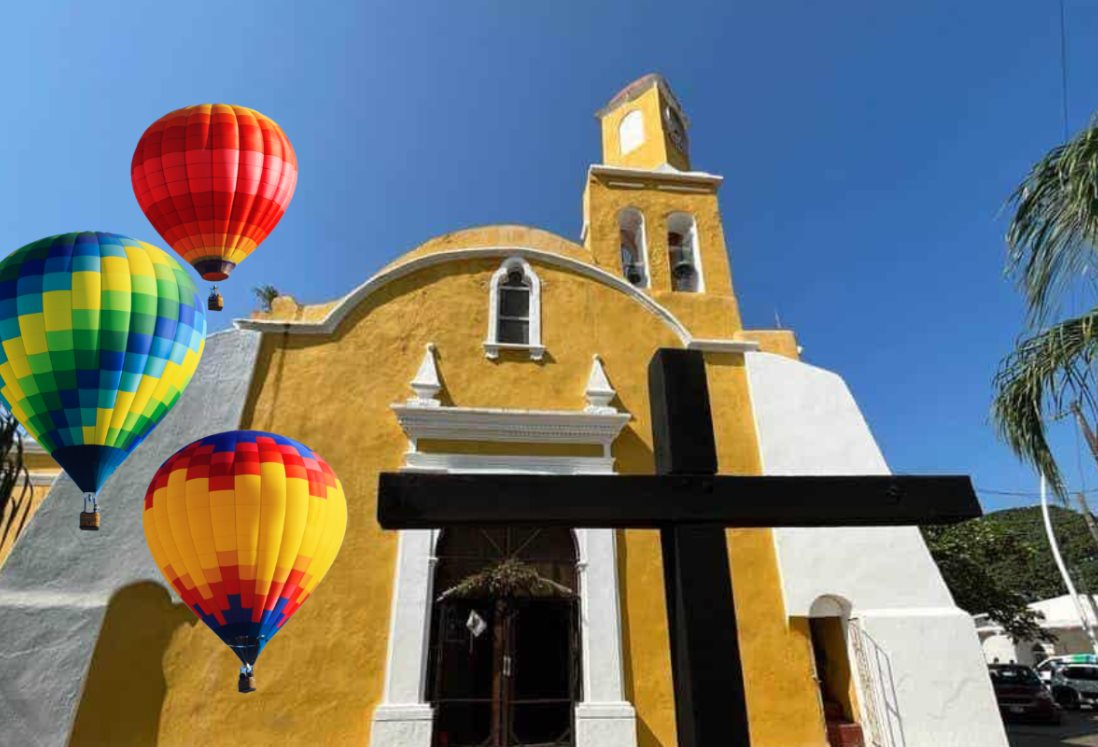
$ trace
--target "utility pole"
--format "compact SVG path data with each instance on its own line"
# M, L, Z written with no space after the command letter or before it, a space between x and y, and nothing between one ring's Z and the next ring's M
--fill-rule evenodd
M1098 464L1098 437L1091 428L1088 422L1084 416L1077 399L1072 405L1072 409L1075 415L1077 423L1085 438L1093 458Z

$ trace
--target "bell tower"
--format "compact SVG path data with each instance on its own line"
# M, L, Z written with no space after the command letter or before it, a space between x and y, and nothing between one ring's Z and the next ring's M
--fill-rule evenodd
M689 121L666 80L658 74L647 74L624 88L596 115L602 128L603 163L590 166L584 196L584 243L596 263L646 293L673 312L697 338L729 339L742 328L733 290L717 195L723 177L691 169L688 133Z

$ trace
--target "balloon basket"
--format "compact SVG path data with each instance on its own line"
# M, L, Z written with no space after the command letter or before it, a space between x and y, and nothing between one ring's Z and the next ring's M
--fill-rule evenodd
M238 693L249 693L256 691L256 680L254 672L250 666L241 668L238 679Z
M80 513L79 526L80 530L93 531L98 531L100 528L100 515L98 511L84 511Z
M84 503L83 510L80 514L79 529L84 530L97 531L100 527L100 516L95 492L89 492L84 494Z
M224 307L224 301L222 296L217 290L215 285L208 297L207 306L208 310L213 311L221 311Z

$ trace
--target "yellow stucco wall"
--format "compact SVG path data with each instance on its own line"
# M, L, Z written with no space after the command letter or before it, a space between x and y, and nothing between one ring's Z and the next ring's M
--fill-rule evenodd
M38 446L28 444L24 449L23 462L31 480L31 485L25 489L22 485L17 485L11 499L0 513L0 567L1 569L16 543L46 497L49 491L51 482L60 472L60 467L52 457Z
M397 535L382 531L375 521L377 472L399 468L407 443L388 405L404 400L427 343L434 342L446 401L462 406L580 410L592 355L599 354L618 396L617 405L635 416L612 447L620 473L653 472L646 366L655 348L682 346L669 327L625 293L567 270L533 263L542 283L544 363L532 363L525 354L504 352L497 361L486 360L482 345L487 324L487 287L500 260L467 260L420 269L383 287L354 308L331 337L269 334L264 341L243 426L279 432L309 444L327 459L343 480L349 503L348 531L340 556L317 592L265 651L257 667L259 691L245 697L234 693L236 659L202 624L185 624L186 615L149 590L135 590L107 616L148 628L155 647L163 679L134 700L131 732L106 705L82 704L72 744L93 744L107 734L115 744L140 743L154 731L158 745L222 744L229 734L234 745L303 744L368 744L371 714L382 694ZM784 613L772 539L769 530L730 531L729 536L753 741L758 747L818 747L824 743L811 673L811 650L805 631L790 627ZM640 746L672 747L676 744L671 673L658 532L633 530L618 535L627 695L637 708ZM755 474L759 469L742 355L716 353L707 358L721 471ZM110 643L106 625L88 681L132 683L133 650ZM507 233L509 243L559 247L576 257L584 249L544 233L497 226L462 236L474 246ZM454 443L425 443L430 450L448 450ZM450 243L437 240L432 251L443 251ZM527 453L549 453L532 444Z
M49 491L49 485L33 485L25 492L17 488L16 493L0 514L0 568L4 564L22 533L46 497Z
M620 186L620 180L592 174L588 180L584 202L588 229L586 243L596 264L616 275L621 275L619 213L625 207L637 208L643 215L651 286L645 292L676 315L697 338L728 338L743 328L732 286L731 271L716 192L683 194L658 189L662 181L659 175L633 180L643 188ZM704 292L698 293L672 291L669 259L667 217L674 212L687 212L695 218Z

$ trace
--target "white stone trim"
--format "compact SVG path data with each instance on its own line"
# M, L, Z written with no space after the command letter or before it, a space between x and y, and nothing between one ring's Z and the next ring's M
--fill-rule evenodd
M693 338L687 345L687 349L719 353L744 353L758 350L760 346L758 342L746 340Z
M47 487L52 486L54 482L59 476L61 472L42 472L32 471L28 473L30 485L34 487Z
M540 279L526 260L518 255L506 258L491 278L489 288L489 316L487 336L483 344L488 358L496 360L501 350L514 350L527 351L532 360L539 361L544 357L545 349L541 342L541 286ZM528 313L528 344L499 342L499 288L509 274L516 270L520 270L530 287Z
M707 194L712 192L710 188L685 186L677 185L661 184L656 186L657 190L684 193L698 193Z
M542 360L546 351L545 346L516 343L504 343L489 341L486 340L483 344L486 358L494 360L498 358L501 351L524 351L528 353L531 360L538 361Z
M593 176L606 177L614 177L638 180L650 180L674 182L709 186L711 191L715 191L723 182L722 176L700 171L687 171L689 172L632 168L620 166L611 166L600 164L593 164L588 167L588 179Z
M428 343L423 358L415 376L409 384L416 395L406 401L409 406L426 407L439 407L442 403L435 397L441 389L441 384L437 368L436 357L436 346L432 343Z
M597 444L607 449L631 418L630 414L615 411L611 413L602 412L532 410L515 410L492 408L441 407L432 408L394 404L392 408L404 432L413 444L422 439L535 443Z
M613 457L544 457L517 455L495 455L435 453L414 452L406 454L402 470L407 471L439 472L551 474L613 474L614 461Z
M624 675L615 531L607 529L575 529L580 607L583 695L575 710L576 747L636 747L636 719L634 707L625 700ZM433 709L425 700L435 559L434 549L440 533L433 530L401 530L399 539L383 702L375 708L371 730L371 747L431 747ZM466 460L460 465L455 460L452 471L461 472L492 468L495 457L479 455L447 455ZM538 471L570 475L568 458L547 457ZM613 470L598 469L599 474Z
M596 354L594 356L585 391L585 397L587 404L583 411L588 413L605 415L619 412L611 404L612 400L616 397L616 393L609 381L600 357Z
M691 334L672 312L622 278L601 268L562 254L522 246L491 246L459 249L423 255L380 271L341 299L321 321L291 321L256 319L238 319L233 322L236 328L266 333L320 335L331 335L351 311L366 298L386 285L420 270L449 262L515 256L547 265L566 269L620 291L652 313L674 332L684 346L693 339Z

